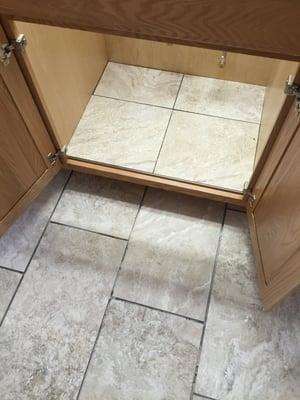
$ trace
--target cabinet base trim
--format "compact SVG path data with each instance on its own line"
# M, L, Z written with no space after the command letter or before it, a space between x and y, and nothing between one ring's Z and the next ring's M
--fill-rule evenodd
M191 183L184 182L173 179L145 174L140 172L124 170L120 168L96 164L68 158L64 158L63 163L65 168L81 172L102 176L109 178L120 180L152 187L166 190L179 192L185 194L233 204L243 207L246 207L242 193L238 193Z

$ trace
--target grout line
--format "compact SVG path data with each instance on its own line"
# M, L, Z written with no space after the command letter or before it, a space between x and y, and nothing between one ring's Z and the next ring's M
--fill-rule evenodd
M170 110L172 110L172 107L168 107L159 105L142 102L133 100L123 99L115 97L103 95L97 94L93 94L93 96L108 99L110 99L122 102L137 104L149 106L159 108Z
M226 120L239 122L251 124L259 126L259 122L248 121L240 119L224 117L212 114L209 114L191 111L180 109L175 108L175 104L177 100L178 94L178 92L173 107L169 107L153 104L151 104L143 102L133 101L135 100L122 99L110 96L106 96L97 94L93 94L91 97L93 96L102 98L115 100L117 101L143 105L170 110L179 112L192 114L196 115L200 115L208 117L221 119ZM182 82L181 83L179 89L180 89Z
M195 371L192 386L190 398L192 400L194 392L196 380L197 378L200 360L204 338L205 333L206 329L208 315L211 301L212 293L213 286L215 277L217 264L219 256L222 238L225 222L227 211L227 204L225 204L224 211L219 237L216 253L214 263L212 275L209 292L206 309L203 329L200 342ZM201 396L201 394L198 395Z
M259 125L259 122L248 121L234 118L230 118L216 115L215 114L199 113L197 112L180 109L174 108L174 111L181 112L190 113L190 114L206 116L207 117L216 118L226 120L239 122L251 124L255 125Z
M0 327L1 327L4 320L16 295L19 288L23 280L33 258L37 250L46 230L48 226L59 202L70 179L72 174L72 172L71 172L65 183L57 200L50 215L38 241L37 242L35 247L28 262L24 271L15 290L13 295L0 322Z
M67 224L51 220L50 223L62 226L87 232L96 234L114 239L118 240L127 241L128 241L128 239L112 235L96 231L80 227Z
M82 378L80 386L78 390L78 393L76 397L76 400L78 400L81 393L88 370L97 344L99 339L100 333L102 329L109 305L111 301L111 298L109 298L103 314L102 320L101 320L100 324L94 343L90 354L89 359Z
M1 269L17 273L22 274L23 274L24 271L19 270L3 266L0 265L0 269Z
M89 358L87 365L84 372L77 396L76 395L76 400L79 400L79 397L89 368L94 352L99 339L103 324L104 324L104 320L110 303L113 298L113 293L123 261L125 257L127 250L130 238L134 228L138 215L144 201L145 196L147 191L147 187L145 187L144 192L142 197L134 220L131 229L126 246L124 250L123 255L120 262L119 267L117 271L109 298L98 330Z
M194 322L203 324L204 322L203 320L199 320L195 318L186 316L182 314L180 314L166 310L155 307L137 302L125 299L126 298L121 298L116 296L112 296L112 299L119 301L122 301L131 304L139 306L150 309L151 310L157 311L174 316L186 319L187 320L194 321Z
M110 296L112 299L113 295L113 294L116 284L120 271L122 267L123 262L125 258L129 244L130 239L135 225L139 214L143 204L144 204L144 200L148 189L148 187L146 186L143 193L135 218L133 222L131 230L129 234L127 243L124 251L123 256L121 260L119 268L117 272L116 276L112 289Z
M161 152L166 138L168 130L172 117L174 111L174 107L176 103L183 81L184 76L183 74L178 88L178 89L173 105L173 106L169 119L168 123L166 127L165 131L161 144L160 149L159 149L155 164L153 168L152 174L155 174L155 170L157 166L158 161L160 157Z

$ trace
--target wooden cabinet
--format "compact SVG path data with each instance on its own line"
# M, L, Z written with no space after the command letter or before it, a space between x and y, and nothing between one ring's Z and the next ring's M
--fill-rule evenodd
M299 35L299 31L290 2L285 2L285 18L280 21L291 29L291 34L286 37L278 34L283 28L271 32L284 2L279 2L272 10L275 19L268 18L267 33L261 43L251 29L251 23L240 9L239 17L244 22L239 37L232 38L232 28L227 22L222 35L208 23L207 27L208 37L203 30L203 25L194 19L189 11L186 15L190 18L184 19L180 3L171 1L176 9L170 22L171 14L159 12L157 19L156 33L152 32L151 23L136 24L139 6L132 0L125 2L134 6L132 14L125 12L118 26L120 8L109 2L99 0L93 3L94 11L86 15L80 1L76 11L69 1L65 1L61 7L48 9L30 2L23 7L13 1L0 1L0 11L8 16L14 15L23 21L48 22L61 26L56 28L7 20L3 22L10 40L22 31L30 38L27 51L16 55L20 68L13 55L9 67L1 66L0 95L1 114L8 115L1 127L1 145L0 156L3 165L0 176L0 196L1 212L0 233L4 231L7 227L60 168L62 164L66 168L217 200L247 207L263 302L267 309L300 285L300 170L299 166L300 130L293 100L285 96L283 90L285 78L292 73L299 82L298 63L300 56L299 41L295 41L293 35ZM66 156L51 166L47 157L48 153L54 153L67 145L108 60L128 63L180 72L207 75L217 78L246 82L267 86L262 123L263 138L259 145L259 154L255 161L255 169L246 193L155 175ZM214 60L222 50L239 51L246 54L235 54L230 58L231 70L221 70L209 64L209 60ZM123 34L123 38L88 32L73 31L63 26L95 31ZM265 15L268 7L254 1L253 12ZM203 12L202 19L208 18L203 2L194 2L197 13ZM128 38L127 36L141 37L174 43L170 44ZM215 17L222 2L215 1L209 6L214 7ZM232 0L230 12L240 8L239 2ZM277 60L261 57L266 55L281 58ZM193 28L186 31L190 20ZM2 31L1 42L7 40ZM164 27L170 30L164 37ZM182 46L187 44L203 48ZM257 54L253 59L247 54ZM99 12L101 5L106 7ZM155 1L156 6L163 11Z

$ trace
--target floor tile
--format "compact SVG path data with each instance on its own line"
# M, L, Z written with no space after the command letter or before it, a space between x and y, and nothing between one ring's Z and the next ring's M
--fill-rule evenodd
M68 171L61 171L44 190L34 202L31 206L10 228L0 239L0 262L2 266L21 271L24 271L28 263L44 229L60 195L64 185L69 175Z
M135 101L143 103L173 108L182 77L182 74L128 65L109 62L101 79L95 91L95 94L125 100Z
M193 321L132 304L113 300L110 304L104 322L101 333L94 352L79 399L84 400L98 399L113 400L129 399L134 400L189 400L202 329L202 325Z
M231 211L227 214L220 250L220 257L217 265L215 279L202 350L195 391L200 394L222 400L235 400L239 399L248 400L295 400L300 398L300 343L299 339L300 321L300 296L299 292L268 312L263 311L259 301L255 268L250 247L250 240L246 220L246 216L239 212Z
M0 398L4 400L24 399L28 400L39 399L75 399L93 346L125 247L124 241L54 224L50 224L29 267L0 330L0 364L6 368L0 368Z
M258 130L258 125L249 123L218 118L183 112L174 111L155 170L157 174L174 177L185 180L237 190L243 190L244 181L248 181L252 173Z
M145 199L138 216L130 239L129 244L114 291L115 296L187 316L193 318L203 320L205 312L211 277L219 236L224 207L220 204L207 201L170 192L148 189Z
M261 114L262 110L265 91L265 87L254 85L217 79L189 75L185 75L178 96L175 107L177 109L216 116L250 122L260 123Z
M53 221L98 232L115 236L127 239L132 228L144 190L143 186L128 183L85 174L73 173L63 194L52 218Z
M100 162L143 171L152 172L155 164L168 123L171 114L171 110L140 104L133 103L93 96L90 101L74 134L68 147L67 153L69 156L82 158Z
M21 274L3 269L0 268L0 323L2 319L13 296L18 284L20 279L21 279Z

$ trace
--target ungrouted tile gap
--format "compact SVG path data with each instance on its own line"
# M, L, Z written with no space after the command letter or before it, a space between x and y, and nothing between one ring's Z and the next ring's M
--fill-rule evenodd
M150 309L156 311L157 311L171 315L182 318L202 324L205 322L202 320L180 314L166 310L158 308L145 304L125 299L126 298L121 298L116 296L112 296L112 299L119 301L121 301L135 305Z

